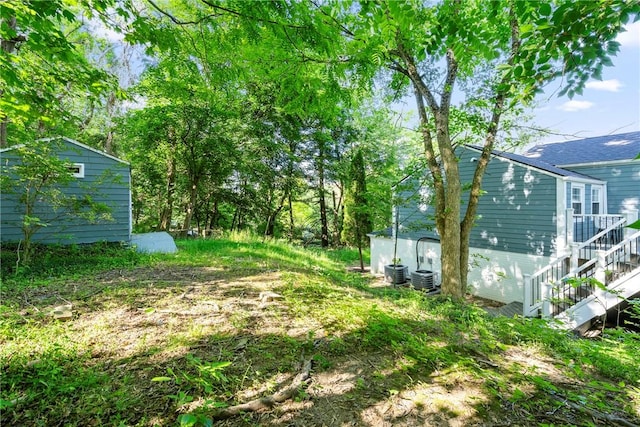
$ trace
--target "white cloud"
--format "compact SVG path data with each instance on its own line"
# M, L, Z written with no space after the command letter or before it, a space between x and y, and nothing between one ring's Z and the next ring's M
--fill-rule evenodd
M589 89L593 89L597 90L613 92L618 92L621 87L623 86L621 82L616 79L610 79L612 80L595 81L591 81L587 82L585 87Z
M626 31L619 34L616 39L622 46L626 46L631 47L640 46L640 21L633 23L625 26Z
M594 106L594 103L587 101L583 101L571 100L567 102L558 107L561 111L569 112L574 112L588 109Z

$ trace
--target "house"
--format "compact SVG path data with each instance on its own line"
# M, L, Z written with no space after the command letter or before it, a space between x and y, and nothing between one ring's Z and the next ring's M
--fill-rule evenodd
M100 241L115 242L129 242L132 230L130 172L129 164L117 158L68 138L63 137L41 140L51 155L68 162L66 167L71 171L73 178L69 183L54 185L61 195L73 200L87 200L105 207L108 218L103 217L87 218L91 215L72 215L63 208L53 208L50 202L37 201L30 216L36 217L45 224L34 233L32 240L39 243L67 244L80 243L91 243ZM0 202L0 237L2 242L20 242L24 236L21 227L25 213L25 203L19 199L24 192L21 186L13 186L15 191L6 191L9 186L2 193ZM3 174L10 184L17 183L16 167L24 164L20 152L25 146L14 146L0 150L0 162Z
M521 155L494 151L483 180L484 195L480 198L476 223L470 237L470 258L472 264L468 278L470 291L478 296L505 303L518 302L524 304L523 315L534 315L546 311L557 314L567 308L568 304L549 304L548 300L584 299L594 294L578 289L558 291L557 283L565 283L568 275L602 278L603 271L609 272L625 263L625 276L633 271L640 293L640 270L637 261L639 235L624 226L637 220L640 201L640 161L636 158L640 152L640 131L622 134L535 146ZM381 273L396 255L411 271L420 268L440 272L440 247L438 234L429 215L433 213L428 185L421 185L414 179L414 185L401 190L401 199L414 200L395 207L394 222L390 233L371 233L371 268L373 273ZM471 182L480 147L465 146L458 149L461 182ZM605 255L618 258L604 266L600 266ZM609 275L607 281L620 278L621 274ZM622 256L614 250L627 251Z

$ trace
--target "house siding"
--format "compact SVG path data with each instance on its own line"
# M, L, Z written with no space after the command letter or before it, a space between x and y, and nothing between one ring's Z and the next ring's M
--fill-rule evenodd
M566 169L590 176L607 182L607 205L609 213L626 213L631 211L640 209L640 161L635 161L624 164L572 166Z
M60 213L54 214L50 206L38 206L34 215L51 224L37 231L33 238L33 242L62 244L81 243L91 243L99 241L107 241L111 242L128 241L130 237L130 174L129 165L100 153L84 148L62 138L60 149L56 151L59 158L75 163L84 164L84 177L75 179L68 185L59 189L65 194L90 194L94 201L104 203L111 209L112 221L100 221L92 223L82 219L76 219L65 216L61 218ZM20 229L22 205L17 201L18 195L12 194L2 194L2 201L0 205L1 241L6 242L16 242L24 238ZM1 153L3 167L14 165L20 158L10 150Z
M471 248L490 249L525 254L548 256L554 253L557 234L556 187L556 178L526 166L495 156L489 164L483 180L482 188L486 193L480 198L477 211L478 218L470 236L470 244ZM418 202L414 200L399 207L400 230L399 238L414 238L422 236L433 236L436 232L425 229L424 224L434 224L428 216L434 214L434 208L430 205L418 207ZM471 182L476 165L473 159L479 157L479 153L466 148L461 151L459 165L462 184ZM403 201L410 195L420 194L416 183L413 190L404 190L400 195ZM462 215L465 213L469 193L464 193Z

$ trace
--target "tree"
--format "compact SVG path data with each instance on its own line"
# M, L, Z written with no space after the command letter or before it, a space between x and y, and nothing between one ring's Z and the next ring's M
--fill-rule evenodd
M441 237L443 293L460 298L466 292L470 233L475 221L477 204L481 194L482 179L493 149L499 144L502 115L519 105L525 104L549 81L562 77L565 85L560 95L579 93L589 77L599 78L603 67L611 64L610 58L620 48L614 39L625 23L640 12L640 5L634 2L610 0L602 2L473 2L445 1L436 3L383 1L379 2L339 2L318 7L319 11L334 21L350 43L349 55L355 68L368 70L361 74L366 77L380 72L384 68L394 71L390 81L391 86L409 82L414 92L427 165L432 179L435 193L436 227ZM457 163L455 145L472 141L481 144L482 148L465 208L461 209L463 190ZM463 107L480 115L482 134L456 139L452 126L452 105L455 93L466 97ZM480 82L476 78L473 92L466 93L456 92L457 83L467 82L477 75L484 76Z
M114 86L115 82L108 74L93 66L71 40L71 34L81 30L83 23L77 18L81 9L90 10L88 3L81 0L79 8L64 0L39 1L35 0L9 0L0 3L0 147L4 147L11 140L9 130L11 124L15 134L13 140L28 139L36 133L42 134L46 129L63 125L67 121L76 119L65 106L64 99L95 99L108 88ZM89 3L92 8L103 10L113 2L109 0L96 0Z
M366 183L366 178L365 163L362 149L357 149L351 161L350 178L352 181L346 193L345 204L344 227L342 231L342 235L345 242L355 245L358 248L361 268L364 272L364 263L362 249L368 242L367 233L372 231L372 222L370 216Z

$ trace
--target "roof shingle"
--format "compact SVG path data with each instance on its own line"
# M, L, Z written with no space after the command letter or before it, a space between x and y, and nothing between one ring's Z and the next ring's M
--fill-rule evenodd
M640 152L640 131L595 137L577 140L537 145L525 152L523 156L530 159L544 162L556 166L625 160L634 159Z

